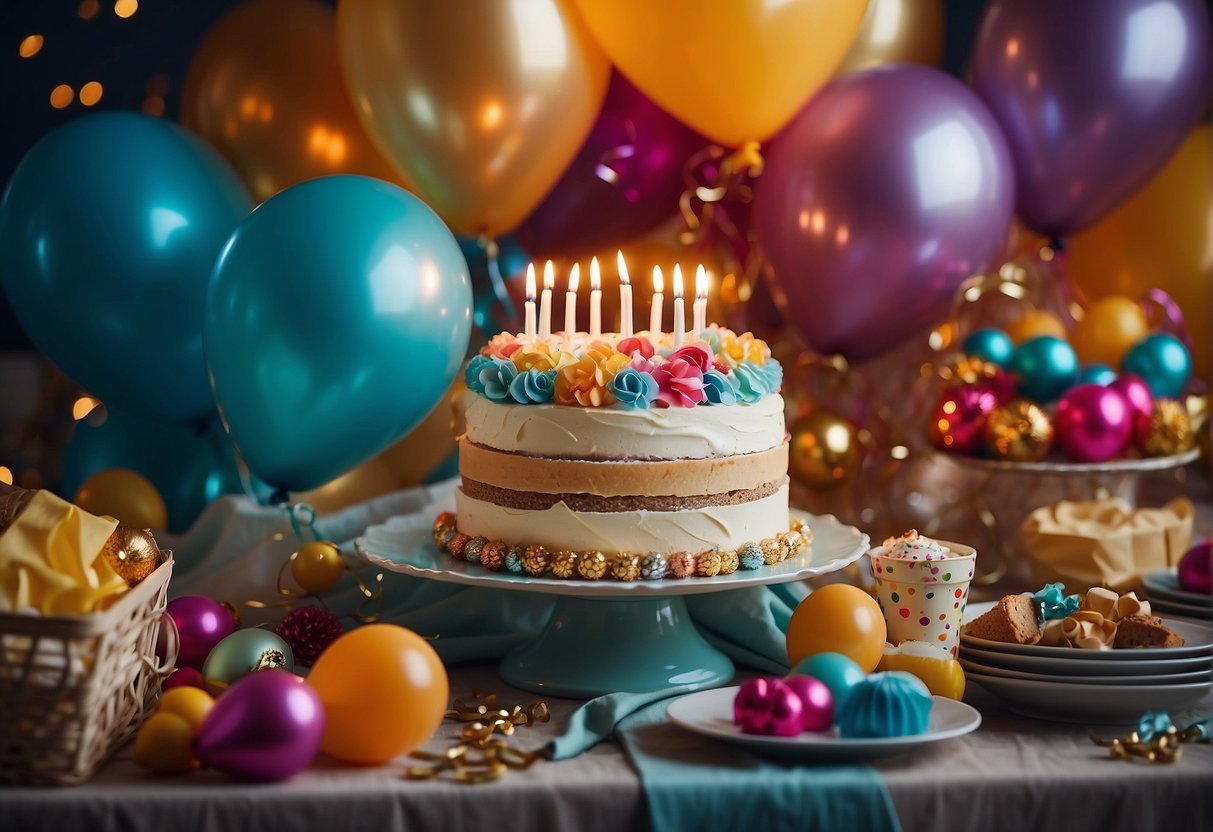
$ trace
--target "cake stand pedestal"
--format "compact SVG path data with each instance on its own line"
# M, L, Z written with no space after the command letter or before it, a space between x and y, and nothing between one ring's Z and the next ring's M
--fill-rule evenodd
M514 687L547 695L583 698L618 692L647 692L678 686L694 689L716 687L730 680L735 670L729 658L702 638L692 622L683 596L802 580L835 571L857 560L868 549L869 537L833 517L792 512L812 529L815 541L808 551L775 565L713 578L628 582L563 580L492 572L477 564L459 561L435 550L429 534L430 517L419 522L408 516L371 528L355 542L358 552L376 567L427 579L472 586L555 595L559 597L551 619L535 639L508 654L500 666L503 679Z

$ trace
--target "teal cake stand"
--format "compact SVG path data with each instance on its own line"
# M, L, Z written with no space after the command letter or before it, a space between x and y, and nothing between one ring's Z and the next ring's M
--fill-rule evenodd
M381 568L441 582L558 596L555 609L544 629L531 641L507 655L501 665L501 677L512 686L537 693L574 698L589 698L614 692L647 692L678 686L693 690L720 686L731 680L734 670L731 660L702 637L689 616L684 596L802 580L834 571L855 561L868 550L869 537L833 517L794 512L814 532L811 548L781 563L713 578L630 582L565 580L499 573L437 552L429 538L429 518L415 523L413 516L396 518L384 526L373 527L356 543L358 551L371 563Z

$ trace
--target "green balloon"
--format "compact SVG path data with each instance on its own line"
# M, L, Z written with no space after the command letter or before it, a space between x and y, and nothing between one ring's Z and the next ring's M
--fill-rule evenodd
M242 677L255 671L274 668L291 671L294 665L294 658L290 647L285 641L272 631L254 628L249 628L236 631L215 645L204 663L203 676L208 686L224 689Z

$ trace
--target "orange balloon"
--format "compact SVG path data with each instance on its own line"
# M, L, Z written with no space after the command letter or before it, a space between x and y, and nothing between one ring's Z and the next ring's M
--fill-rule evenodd
M96 472L81 485L73 500L79 507L95 515L113 517L121 523L140 529L165 529L167 525L167 510L163 499L153 484L138 472L123 468L111 468Z
M1161 172L1152 181L1093 227L1069 239L1067 269L1076 285L1091 298L1118 295L1138 299L1150 288L1164 289L1181 306L1194 348L1192 354L1196 375L1209 380L1211 367L1213 304L1210 287L1213 270L1213 127L1204 124L1193 131Z
M838 70L837 75L885 64L913 62L933 66L938 64L943 48L944 12L941 0L869 0L857 37Z
M337 54L335 11L313 0L251 0L228 13L209 32L193 56L182 93L181 116L182 124L200 134L230 162L259 201L289 186L308 179L335 174L364 174L404 186L403 178L377 151L361 126L342 83Z
M443 719L448 704L449 684L446 670L433 648L414 632L393 624L370 624L342 635L320 654L307 679L324 705L326 727L321 749L340 760L362 764L381 764L414 750L431 737Z
M881 661L887 637L887 627L881 608L869 593L848 584L830 584L814 591L798 605L789 622L787 630L787 647L789 663L794 666L807 657L822 652L835 652L848 656L867 673L873 672Z
M1125 354L1138 342L1149 334L1149 328L1145 314L1140 305L1131 299L1119 296L1110 296L1097 301L1085 310L1084 317L1076 324L1071 343L1082 363L1102 363L1117 370Z
M1069 336L1065 325L1059 317L1053 313L1043 309L1034 309L1026 312L1011 323L1006 329L1008 335L1016 345L1037 337L1046 336L1052 336L1068 342Z

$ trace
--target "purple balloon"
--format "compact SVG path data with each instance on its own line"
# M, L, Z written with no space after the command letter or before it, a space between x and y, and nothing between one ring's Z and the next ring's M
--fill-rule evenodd
M988 5L973 48L972 86L993 110L1009 142L1017 173L1019 217L1036 231L1057 235L1072 233L1090 225L1144 184L1171 156L1200 117L1206 103L1210 72L1208 14L1199 0L995 0Z
M577 256L628 240L658 225L676 211L683 188L683 167L691 155L710 143L656 106L618 73L614 74L600 114L580 151L542 203L515 232L525 250L544 257Z
M195 595L180 597L168 602L166 611L176 625L179 636L179 648L176 666L201 670L209 653L216 644L235 631L235 622L230 611L218 602L208 597Z
M774 271L775 290L784 294L787 318L814 349L860 361L881 354L947 314L955 292L965 278L982 269L1001 252L1012 214L1013 182L1009 153L993 117L973 92L943 72L915 65L891 65L843 76L820 91L773 141L755 195L755 228Z
M198 758L202 764L239 779L270 782L287 779L308 766L320 747L324 731L324 711L318 695L305 681L290 673L280 670L263 670L240 679L218 698L201 726L197 741Z

